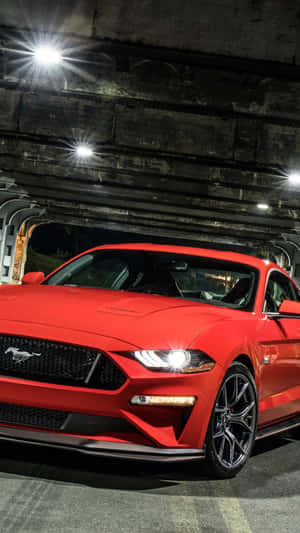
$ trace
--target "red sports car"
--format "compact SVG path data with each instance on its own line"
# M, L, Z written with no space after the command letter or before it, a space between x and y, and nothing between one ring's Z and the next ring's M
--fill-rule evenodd
M236 253L186 247L146 244L129 244L97 247L76 257L45 278L41 273L25 274L22 286L3 286L0 290L1 307L0 314L0 438L10 440L63 447L106 456L158 461L180 461L205 458L216 477L231 477L241 469L249 456L255 439L300 425L300 305L297 285L282 269L268 261Z

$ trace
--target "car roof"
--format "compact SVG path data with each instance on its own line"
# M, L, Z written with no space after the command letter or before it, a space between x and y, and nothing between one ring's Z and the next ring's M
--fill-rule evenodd
M145 243L128 243L126 244L117 244L105 245L93 248L93 250L98 249L120 249L152 251L194 255L199 256L240 263L248 265L261 270L265 270L271 268L275 268L283 272L285 272L277 265L269 261L245 254L235 252L210 249L176 245Z

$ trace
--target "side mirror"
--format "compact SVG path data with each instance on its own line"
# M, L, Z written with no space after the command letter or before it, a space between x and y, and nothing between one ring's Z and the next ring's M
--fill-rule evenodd
M293 315L300 315L300 302L288 300L284 300L281 304L278 311L280 314Z
M45 277L43 272L29 272L24 275L22 279L22 283L23 285L32 284L37 284L41 283L44 279L44 277Z

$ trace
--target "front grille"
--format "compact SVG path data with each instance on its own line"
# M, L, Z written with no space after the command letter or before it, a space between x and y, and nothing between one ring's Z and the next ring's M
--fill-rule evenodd
M0 422L14 425L29 426L52 430L60 430L65 422L68 415L66 412L41 408L31 407L12 404L0 403Z
M56 384L63 384L82 387L90 387L108 390L116 390L126 381L126 377L110 358L97 350L75 345L27 337L4 335L0 335L0 375Z

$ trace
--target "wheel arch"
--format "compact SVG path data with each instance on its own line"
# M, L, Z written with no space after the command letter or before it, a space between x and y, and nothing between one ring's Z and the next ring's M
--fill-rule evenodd
M255 376L255 371L254 366L251 359L248 355L244 354L241 354L235 358L232 362L239 362L245 365L249 370L253 376L254 378Z

